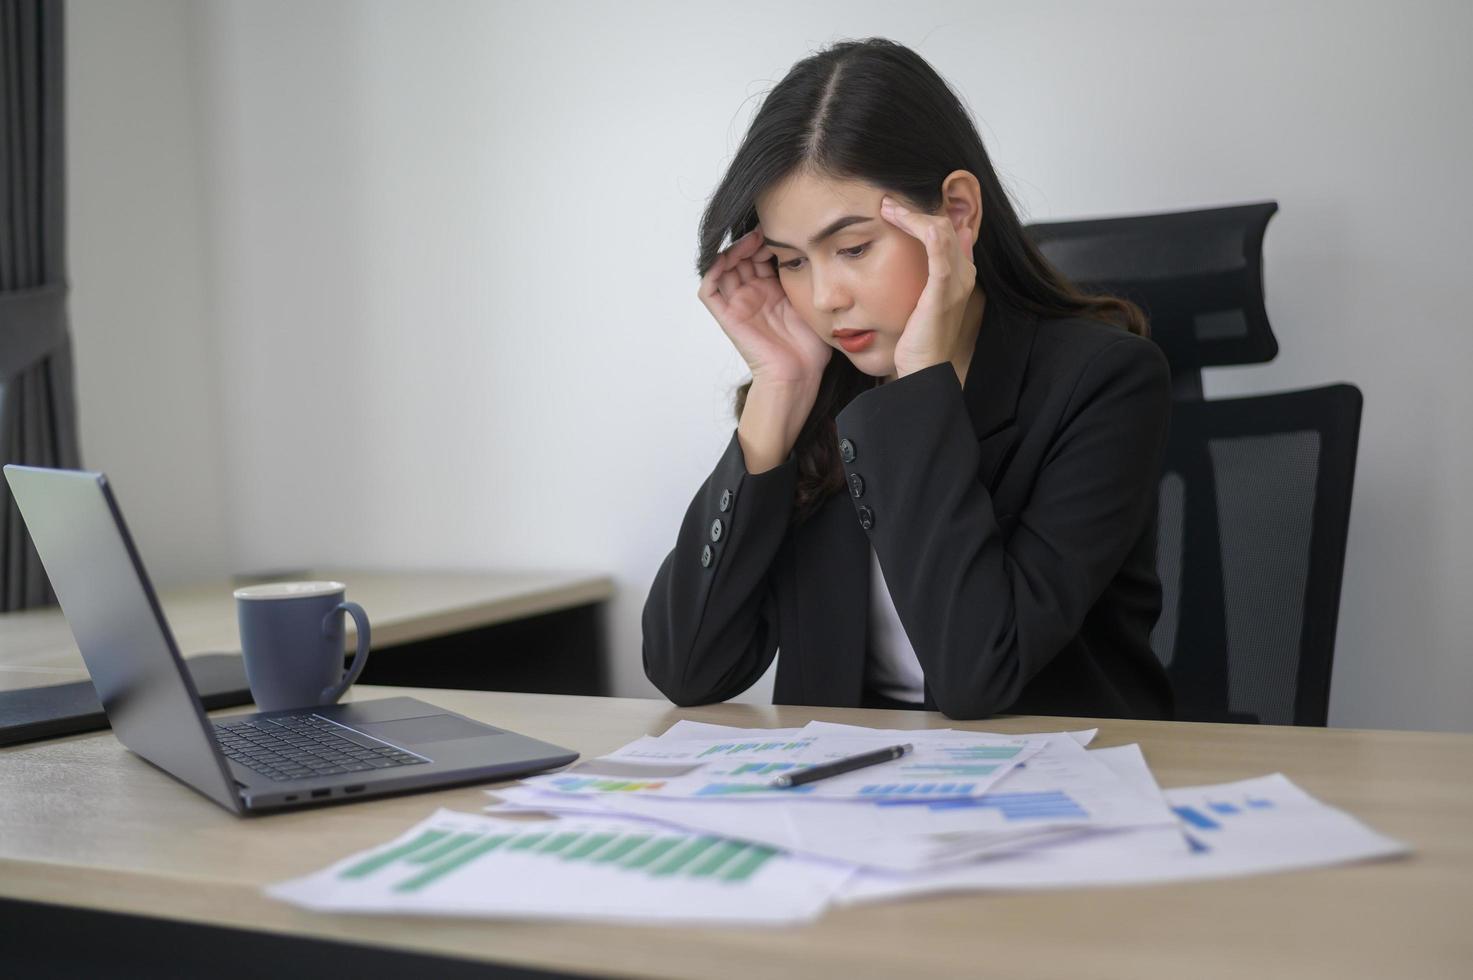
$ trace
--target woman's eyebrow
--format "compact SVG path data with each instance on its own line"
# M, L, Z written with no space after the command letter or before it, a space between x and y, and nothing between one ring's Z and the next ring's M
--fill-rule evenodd
M846 215L832 222L809 240L808 245L812 247L817 245L830 236L851 225L873 220L871 217L858 215ZM772 240L764 235L763 242L764 246L797 250L795 246L790 245Z

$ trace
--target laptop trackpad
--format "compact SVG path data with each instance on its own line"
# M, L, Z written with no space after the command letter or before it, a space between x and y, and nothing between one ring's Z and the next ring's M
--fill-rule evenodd
M366 734L392 743L409 744L452 740L501 734L500 730L481 724L472 722L447 714L440 714L392 721L371 723L352 723L352 727Z

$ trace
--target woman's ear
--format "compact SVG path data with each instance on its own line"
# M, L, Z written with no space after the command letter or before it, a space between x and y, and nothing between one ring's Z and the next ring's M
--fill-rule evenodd
M957 170L947 175L941 186L942 206L943 212L950 220L954 228L959 231L964 227L971 231L971 239L974 243L980 239L980 227L982 219L982 200L980 182L970 171Z

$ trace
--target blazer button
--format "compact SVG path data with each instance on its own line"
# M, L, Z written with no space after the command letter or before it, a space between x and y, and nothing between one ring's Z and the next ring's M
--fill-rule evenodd
M701 556L701 563L703 567L709 567L713 558L713 552L710 546L706 544L703 548Z
M851 473L848 478L849 487L852 497L857 499L863 496L864 490L864 482L861 476L856 473Z
M719 541L722 535L724 528L723 522L718 518L712 522L710 529L710 539L713 543Z
M863 529L868 530L872 529L874 522L874 516L872 510L866 506L859 506L858 511L859 521Z
M843 462L848 463L853 462L856 457L855 447L851 440L847 438L842 438L839 444L840 451Z
M727 512L730 508L733 495L731 490L725 488L722 493L719 504L719 510L723 513Z

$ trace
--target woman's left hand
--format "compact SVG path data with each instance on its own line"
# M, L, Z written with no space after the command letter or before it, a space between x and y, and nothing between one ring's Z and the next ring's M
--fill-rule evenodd
M947 216L912 212L889 196L882 201L881 215L925 244L928 260L928 280L896 346L895 361L897 375L901 377L930 366L954 361L962 352L965 311L976 282L976 268L971 255L975 239L969 227L958 230Z

